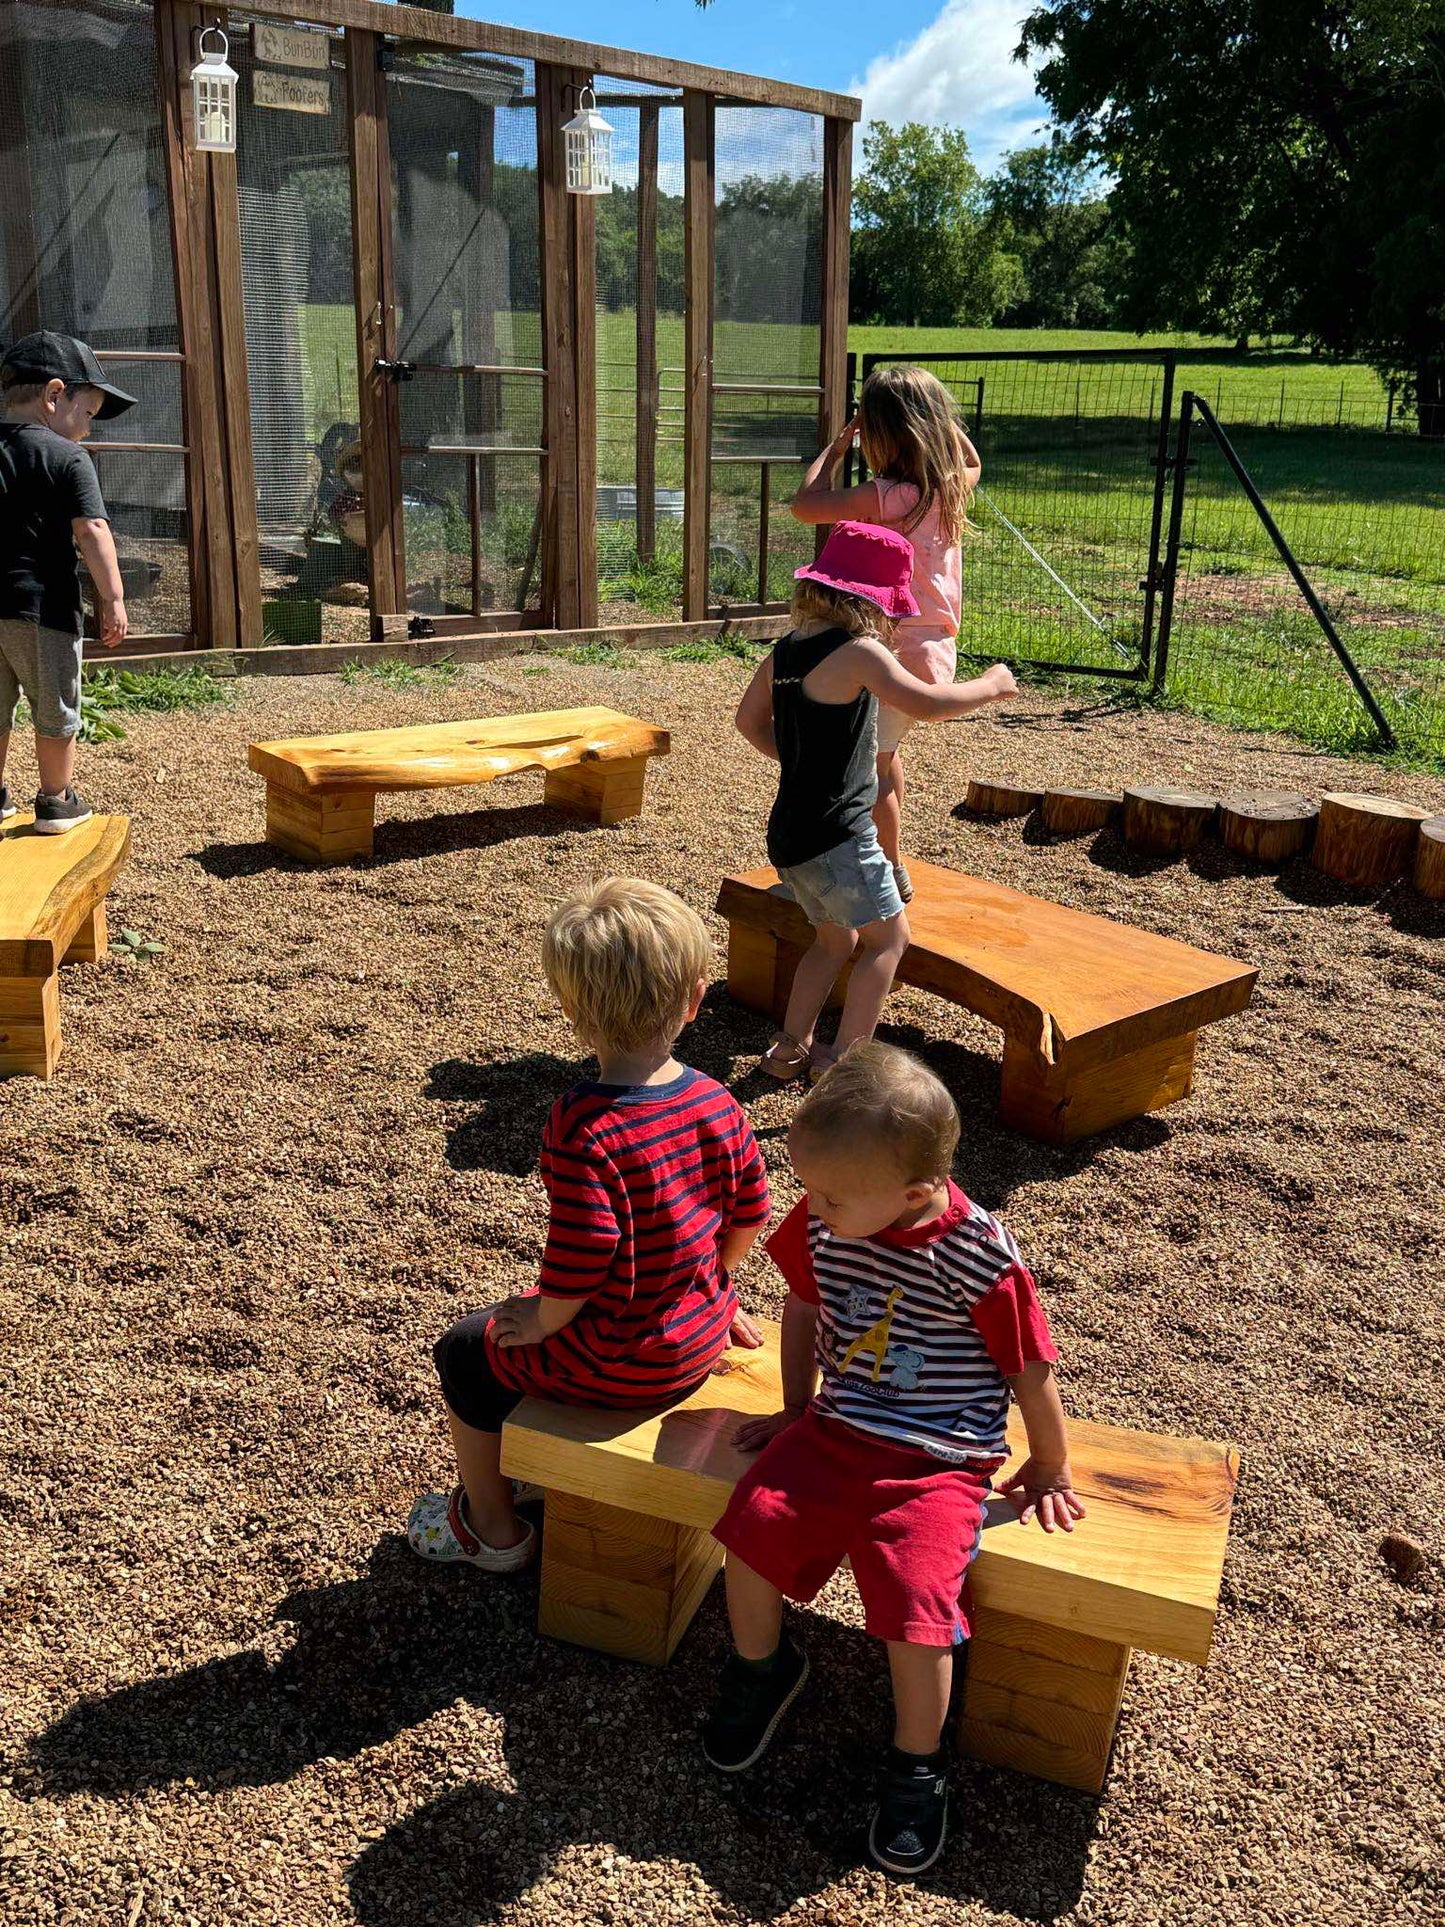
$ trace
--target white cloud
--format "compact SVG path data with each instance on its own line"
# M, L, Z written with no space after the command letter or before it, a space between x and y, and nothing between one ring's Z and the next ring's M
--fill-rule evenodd
M1028 9L1027 0L946 0L941 13L916 38L875 58L848 90L863 97L865 122L882 121L898 126L908 121L963 129L976 164L987 173L1006 150L1038 140L1048 121L1047 107L1036 95L1030 68L1012 59Z

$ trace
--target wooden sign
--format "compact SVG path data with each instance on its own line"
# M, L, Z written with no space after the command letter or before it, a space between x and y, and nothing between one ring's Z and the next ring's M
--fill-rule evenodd
M259 108L276 108L310 114L330 114L332 105L330 79L295 74L255 70L253 74L253 104Z
M275 65L304 68L325 72L330 66L331 36L325 32L257 22L252 25L252 50L255 59Z

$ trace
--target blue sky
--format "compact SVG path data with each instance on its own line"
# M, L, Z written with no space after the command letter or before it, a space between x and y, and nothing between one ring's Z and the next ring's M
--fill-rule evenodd
M866 116L895 123L910 119L963 128L977 163L988 172L1004 150L1035 140L1046 115L1025 68L1010 59L1030 0L892 0L887 6L856 0L717 0L705 11L684 0L501 0L460 0L458 11L504 23L606 44L634 48L862 95Z

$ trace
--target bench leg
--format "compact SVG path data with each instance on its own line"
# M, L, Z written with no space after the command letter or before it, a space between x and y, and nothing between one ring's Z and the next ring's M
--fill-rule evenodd
M1104 1785L1130 1657L1131 1649L1003 1613L980 1610L968 1649L963 1708L958 1735L960 1749L971 1757L1093 1793Z
M0 978L0 1076L32 1075L48 1081L61 1051L58 975L54 971L46 978Z
M732 998L744 1007L770 1016L780 1025L785 1019L793 978L805 949L781 940L768 931L738 924L729 924L727 987ZM850 971L843 972L827 999L827 1009L842 1006Z
M1036 1049L1006 1035L1003 1060L1001 1114L1003 1122L1031 1137L1054 1143L1066 1143L1166 1107L1188 1095L1192 1088L1196 1032L1148 1046L1083 1071L1071 1071L1067 1058L1049 1065Z
M642 813L648 757L640 757L607 762L588 762L545 772L545 802L547 806L607 826Z
M337 791L314 796L268 783L266 799L266 841L305 861L336 863L373 853L375 791L362 790Z
M661 1666L669 1659L696 1612L722 1562L724 1549L705 1531L677 1525L549 1490L545 1496L538 1629L542 1634L621 1657Z
M98 903L77 930L62 960L64 964L96 962L108 953L108 931L105 903Z

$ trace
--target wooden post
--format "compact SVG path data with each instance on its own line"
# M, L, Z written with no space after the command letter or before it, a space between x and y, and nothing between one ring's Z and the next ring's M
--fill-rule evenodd
M1041 790L974 779L968 783L965 802L966 809L976 815L998 818L1026 816L1041 805L1043 794Z
M649 563L655 556L656 504L656 444L659 416L659 380L656 349L658 178L660 109L656 104L644 103L639 110L639 148L637 202L636 339L635 535L638 560Z
M1146 853L1179 855L1193 849L1214 826L1218 811L1218 797L1164 789L1126 788L1123 806L1123 833L1127 844Z
M98 962L107 955L109 946L106 906L103 898L88 913L72 937L62 959L63 964Z
M768 602L768 589L771 495L770 481L771 475L771 464L766 461L760 464L759 509L759 532L757 558L758 576L757 597L760 608Z
M400 411L395 386L376 369L394 332L389 236L384 247L382 227L390 222L390 162L384 84L378 65L378 38L373 32L347 27L345 37L349 100L353 255L359 411L362 448L363 491L371 609L375 634L382 618L405 612L405 567L401 544Z
M46 977L0 978L0 1077L32 1075L48 1081L52 1074L61 1050L58 974L54 970Z
M306 861L333 863L373 853L375 791L363 790L329 791L313 795L268 782L266 794L266 841Z
M820 287L820 341L818 438L820 447L831 441L844 424L847 401L847 346L851 228L851 178L853 123L830 117L824 120L823 208ZM820 549L829 531L821 524L816 531L815 550Z
M1431 812L1378 796L1347 793L1328 793L1322 799L1312 859L1315 867L1340 882L1359 888L1376 888L1405 876L1413 869L1420 824L1428 820Z
M606 762L590 761L546 771L544 800L547 806L607 826L642 812L648 760L647 756Z
M241 237L236 155L232 153L208 154L212 220L214 224L218 345L220 352L221 402L226 456L227 514L235 568L238 647L257 646L263 641L258 524L242 282Z
M596 201L590 196L566 195L569 204L574 316L575 379L577 422L578 621L582 627L594 627L598 620L597 547L596 543L598 435L596 361ZM582 87L591 84L592 75L578 72L573 74L568 111L574 111Z
M688 621L705 620L710 599L709 592L715 205L715 97L688 88L683 99L685 196L684 439L685 478L683 618Z
M958 1731L959 1748L971 1757L1097 1794L1103 1788L1131 1655L1129 1648L999 1611L979 1609L967 1650L963 1708Z
M4 192L0 196L0 218L9 303L6 325L6 341L12 341L42 327L37 244L31 189L31 159L21 49L20 8L11 0L3 10L12 17L9 30L0 41L0 154L4 159Z
M1308 848L1319 812L1307 796L1272 792L1226 797L1221 803L1219 820L1221 839L1231 852L1254 862L1280 864Z
M565 184L565 150L561 127L568 114L565 91L572 73L540 61L536 67L539 178L542 336L546 383L546 464L543 573L544 620L557 628L581 627L580 562L578 544L578 487L579 447L570 201Z
M1103 829L1118 819L1122 806L1122 794L1100 791L1057 789L1045 791L1040 807L1043 824L1055 836L1079 835Z

